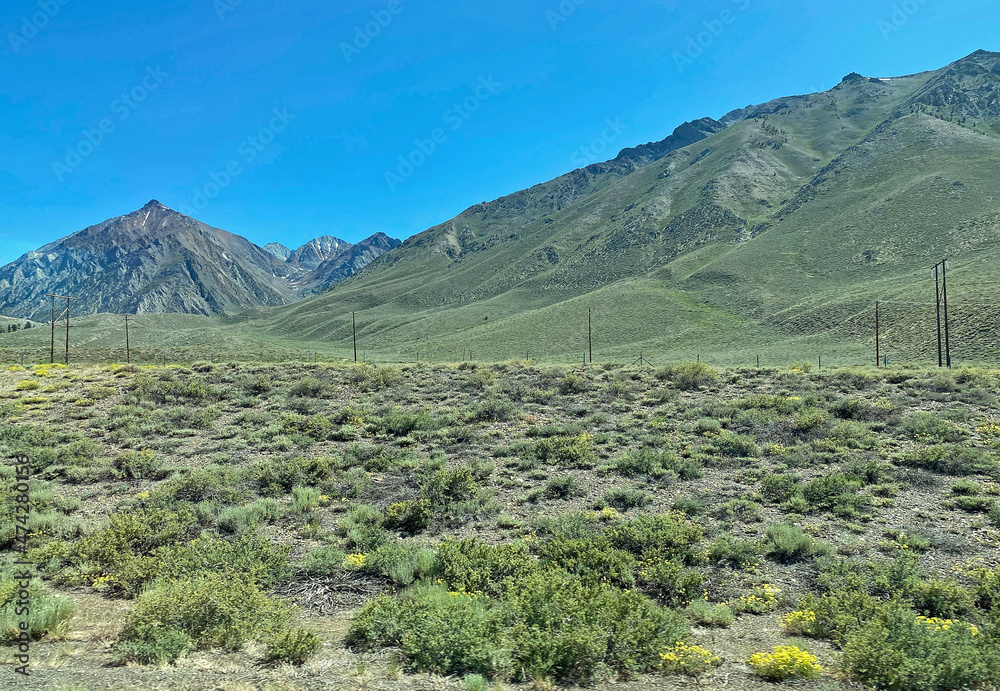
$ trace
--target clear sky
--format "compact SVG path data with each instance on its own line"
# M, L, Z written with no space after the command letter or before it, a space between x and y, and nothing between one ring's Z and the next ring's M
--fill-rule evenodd
M322 233L356 241L380 230L401 239L444 221L470 206L531 186L588 163L611 158L621 148L664 138L681 122L782 96L828 89L853 70L868 76L894 76L937 68L979 49L1000 50L1000 16L989 0L842 0L838 3L797 0L647 0L507 0L501 3L404 0L169 0L153 4L120 0L4 0L0 19L0 264L96 222L135 210L153 199L261 244L274 240L295 247Z

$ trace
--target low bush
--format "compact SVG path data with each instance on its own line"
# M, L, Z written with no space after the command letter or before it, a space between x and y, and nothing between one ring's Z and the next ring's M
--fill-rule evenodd
M783 524L769 526L766 530L766 548L769 556L779 562L786 564L804 560L818 555L829 554L831 550L829 546L816 542L800 528L796 526Z
M750 567L759 563L760 558L764 553L764 547L760 540L741 540L727 534L719 537L709 547L708 553L709 559L714 563L728 565L734 567Z
M977 627L966 622L923 618L917 616L905 606L897 602L892 602L878 610L873 617L845 636L843 648L843 665L850 674L864 683L893 691L931 691L968 688L995 682L1000 671L1000 648L995 638L981 634Z
M799 479L793 475L783 474L777 474L764 477L761 482L763 496L768 500L775 503L782 503L787 501L800 492L800 488Z
M143 593L126 616L124 627L113 650L116 661L121 664L131 661L147 664L172 663L189 651L219 648L235 651L248 641L270 641L286 630L292 612L288 606L264 594L257 585L228 574L213 573L159 582Z
M983 474L995 477L1000 476L1000 465L994 453L975 448L958 445L936 444L916 449L895 460L896 465L914 468L921 468L935 472L955 476L966 476L976 474Z
M609 505L622 511L626 511L636 508L642 508L651 504L653 500L651 496L643 490L638 488L614 487L605 492L604 497L604 501Z
M344 537L347 549L361 553L372 552L393 539L391 534L383 527L384 517L378 509L368 505L359 505L352 509L338 524L338 533Z
M329 576L339 571L347 556L343 551L333 547L321 546L307 552L296 566L296 572L309 576Z
M281 662L300 666L322 646L322 640L312 632L302 627L281 632L268 641L265 658L267 662Z
M770 653L759 652L753 655L746 661L755 674L769 681L781 682L792 679L812 679L817 677L822 673L822 669L818 664L818 659L813 655L794 646L778 646Z
M919 411L907 416L900 425L900 430L906 435L916 440L926 442L960 442L967 436L967 432L954 423L942 419L933 413L926 411Z
M735 620L735 616L730 606L724 603L716 604L710 602L706 599L693 599L685 612L694 623L702 626L719 627L725 628L733 624Z
M720 658L701 646L678 643L661 653L661 670L668 674L683 674L692 677L696 677L723 663Z
M712 386L719 378L718 371L703 363L684 363L675 366L665 367L656 370L655 377L662 381L669 381L677 388L683 390L696 390L702 387Z
M446 540L438 547L435 575L453 588L471 593L482 593L492 597L498 596L515 583L520 581L535 570L537 563L524 543L501 544L497 546L485 545L474 538L467 540Z
M385 508L385 526L390 529L398 531L408 535L415 535L428 527L433 515L433 506L428 499L419 499L392 503Z
M496 599L438 586L415 586L399 596L383 596L368 604L356 618L348 634L348 643L361 650L399 647L410 669L446 675L479 674L489 677L506 676L518 681L529 678L587 683L602 669L609 668L624 674L651 671L660 665L662 651L688 639L685 625L677 614L658 607L641 595L602 586L588 586L560 571L537 571L517 583Z
M36 580L31 581L23 588L23 583L11 577L4 577L0 582L0 644L14 644L20 639L25 623L29 640L38 640L46 636L60 640L68 631L70 622L76 611L76 605L67 598L51 594Z

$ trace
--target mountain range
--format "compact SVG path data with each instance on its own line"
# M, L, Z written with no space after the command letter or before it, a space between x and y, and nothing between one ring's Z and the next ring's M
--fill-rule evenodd
M596 356L637 357L640 352L693 358L700 353L733 362L752 362L755 354L814 359L821 353L863 363L874 357L876 301L880 305L880 351L895 359L936 359L934 264L948 258L952 346L957 358L1000 358L1000 302L996 298L1000 235L1000 53L978 51L938 70L896 77L850 74L825 92L785 97L685 123L663 140L623 150L618 156L493 201L481 203L385 252L396 243L383 236L347 249L334 238L320 238L296 250L273 244L262 248L151 203L144 210L96 226L50 246L0 270L0 312L16 317L36 315L51 288L78 294L107 285L89 310L170 310L209 314L247 312L221 326L268 343L349 345L354 314L362 347L392 357L457 358L470 349L482 360L529 356L579 361L592 333Z
M27 254L0 270L0 312L9 316L43 319L50 308L47 293L76 296L73 311L78 314L175 312L208 315L229 314L264 305L283 305L321 291L358 271L375 258L401 244L381 232L354 245L330 236L319 237L293 251L273 242L262 249L243 237L200 223L153 200L138 211L96 224Z
M939 70L891 78L850 74L826 92L781 98L682 125L668 139L623 151L614 160L582 168L527 190L469 208L459 216L415 236L326 293L279 310L259 312L251 323L279 336L345 340L350 334L350 312L356 312L369 348L453 357L467 346L494 358L578 354L587 348L588 311L593 315L593 335L604 352L722 353L743 360L777 344L814 360L820 344L837 343L837 351L866 359L874 348L875 302L880 300L884 346L895 357L929 357L935 347L933 264L948 257L954 266L951 285L954 346L977 356L999 357L1000 302L992 298L1000 225L1000 54L978 51Z

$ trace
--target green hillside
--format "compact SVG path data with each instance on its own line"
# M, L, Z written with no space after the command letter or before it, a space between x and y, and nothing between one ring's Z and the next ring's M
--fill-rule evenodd
M363 343L372 350L400 354L419 351L429 358L454 359L466 349L485 359L524 358L579 359L587 344L587 307L593 308L596 356L618 360L643 351L671 359L701 355L723 362L746 362L758 355L775 360L830 358L830 362L868 361L874 357L874 302L883 300L886 353L900 361L937 359L932 266L943 257L951 259L950 304L954 356L968 361L1000 357L993 331L999 315L989 299L1000 203L994 192L1000 145L997 134L1000 54L980 52L940 70L886 81L851 74L829 92L781 99L726 116L727 128L628 172L591 167L522 193L469 209L451 221L426 231L330 292L290 307L254 312L246 323L276 336L346 344L350 337L350 311L356 311Z
M683 125L662 142L624 151L615 160L581 169L524 191L470 208L456 218L413 237L331 291L291 305L215 320L149 316L145 347L152 358L225 359L353 357L351 312L356 312L361 356L384 360L503 360L580 361L588 345L588 308L593 312L594 360L634 361L640 353L661 361L704 357L720 364L781 364L822 358L831 364L869 363L874 359L875 301L882 301L883 350L894 362L937 362L933 264L948 257L951 340L956 361L980 362L1000 359L996 334L1000 313L994 299L1000 200L995 193L1000 147L1000 54L981 51L937 71L886 80L851 74L827 92L786 98ZM114 359L123 339L117 317L97 317L80 324L78 334L98 359ZM47 347L45 333L0 334L0 352L9 360L15 349Z

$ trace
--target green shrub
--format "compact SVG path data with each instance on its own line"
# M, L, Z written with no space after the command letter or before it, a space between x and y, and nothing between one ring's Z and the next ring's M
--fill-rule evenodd
M295 567L298 572L308 576L329 576L339 571L346 558L346 554L341 550L327 546L313 548L304 555L302 561Z
M435 471L426 479L421 488L421 495L431 506L440 507L445 507L452 503L462 501L473 497L479 489L471 467L460 467L452 469L443 468Z
M322 640L311 631L301 628L282 631L268 642L265 659L269 662L282 662L300 666L322 646Z
M465 691L487 691L489 684L488 680L480 674L469 674L464 677L462 681Z
M960 442L967 436L967 432L954 423L941 419L933 413L926 411L920 411L911 414L905 418L900 426L901 431L908 436L919 441L930 442Z
M319 506L322 496L320 490L308 487L293 487L292 492L292 503L290 509L293 514L301 515L306 513Z
M482 422L505 422L515 419L518 413L518 409L516 405L508 399L497 396L492 396L480 403L476 408L474 416L475 420Z
M20 582L10 577L4 577L0 582L0 642L7 645L16 643L20 639L22 622L27 622L27 634L31 640L38 640L47 635L56 639L64 637L68 631L70 621L76 612L76 606L70 599L49 593L38 581L29 581L27 588L23 588ZM24 611L27 606L27 617Z
M359 505L351 510L338 524L338 532L344 537L348 549L362 553L372 552L393 539L391 534L383 527L384 517L378 509L368 505Z
M870 505L871 501L870 496L860 493L862 486L861 481L838 472L833 472L817 478L803 487L802 495L813 511L825 509L845 518L855 517L864 514Z
M933 579L925 581L918 581L912 584L905 592L906 597L912 604L913 609L927 617L948 619L964 617L970 615L974 609L974 598L972 593L955 581L943 579Z
M652 560L641 564L640 576L644 591L666 606L674 608L683 607L692 601L696 596L701 594L705 578L702 574L694 570L685 568L681 561Z
M588 469L594 466L594 447L593 438L590 434L584 433L576 436L556 436L544 438L535 443L533 450L534 456L541 462L560 466L569 469Z
M253 534L261 523L273 523L279 518L281 509L276 499L266 498L246 505L228 507L219 512L216 518L216 522L222 532L237 535Z
M702 387L710 386L718 380L719 374L716 370L703 363L685 363L674 366L656 369L655 377L662 381L669 381L677 388L683 390L696 390Z
M952 494L962 496L979 496L982 492L982 487L977 483L970 480L959 480L952 484L951 490Z
M734 567L748 567L758 564L760 558L764 552L764 548L759 540L741 540L727 534L721 536L713 542L709 548L708 555L710 560L715 563L728 565Z
M693 623L703 626L718 627L724 628L733 624L736 619L732 610L726 603L714 604L705 599L696 599L691 601L686 611Z
M780 563L794 563L821 554L827 554L830 550L828 546L817 543L799 527L785 524L767 526L766 532L766 546L768 555Z
M271 640L286 629L292 612L288 606L265 595L256 584L225 574L212 573L159 582L142 593L126 616L125 625L114 648L115 659L120 663L134 661L146 664L172 663L189 650L219 648L235 651L248 641Z
M721 455L729 457L758 457L762 454L760 448L752 436L740 434L727 431L723 431L718 438L713 441L713 444L718 450Z
M639 566L637 559L630 553L613 547L610 540L604 534L580 538L573 538L562 535L556 535L537 546L535 550L543 566L552 566L579 577L585 584L594 585L603 582L627 589L635 586L636 579L635 574Z
M847 635L843 648L843 664L850 674L864 683L893 691L936 691L940 689L961 689L995 682L999 671L997 642L994 638L980 634L976 628L966 623L919 619L901 603L891 603L879 609L875 616Z
M545 492L549 497L556 499L570 499L577 496L581 496L587 494L587 489L580 480L573 476L572 475L553 477L546 483Z
M425 411L410 412L397 410L393 410L386 413L382 418L375 421L370 425L374 432L400 437L404 437L415 431L433 429L436 425L429 412Z
M396 530L409 535L414 535L427 528L433 515L433 508L431 502L426 499L420 499L393 503L387 506L385 510L385 526L392 530Z
M830 412L839 418L847 420L866 422L872 422L885 421L893 415L893 408L886 406L872 404L864 398L845 398L837 401L830 407Z
M164 508L186 503L192 504L204 501L215 501L225 504L239 504L244 498L245 494L240 486L239 475L233 468L216 465L209 465L185 473L160 485L150 499L150 504Z
M308 376L297 381L289 388L289 395L293 397L306 398L326 398L331 396L335 389L327 382L312 376Z
M697 460L690 458L681 459L675 452L668 450L657 450L646 447L641 449L628 451L617 459L612 467L619 474L625 477L634 477L642 475L648 475L653 478L678 477L684 480L693 480L702 476L701 464Z
M397 385L401 379L400 371L393 367L369 365L353 365L348 369L347 381L361 391L379 391Z
M363 651L395 646L401 650L408 668L443 674L507 675L518 681L527 678L588 682L605 667L624 674L651 671L660 664L660 651L688 638L685 625L676 613L657 607L641 595L601 586L590 587L559 571L538 571L515 583L499 600L447 589L441 586L415 586L398 597L383 596L368 604L357 616L348 634L348 643Z
M651 504L653 500L649 494L640 488L612 487L604 493L604 501L609 505L623 511L627 511L636 508L642 508Z
M130 451L120 455L114 460L113 467L123 476L130 479L151 479L155 480L164 478L163 467L163 462L151 449L141 451Z
M524 543L503 544L495 546L483 544L474 538L467 540L444 540L437 550L436 576L455 589L473 593L483 593L492 597L498 596L514 583L520 582L538 566Z
M687 520L682 514L670 513L651 516L640 516L630 521L619 523L610 527L605 533L615 548L627 551L638 557L646 560L657 559L665 561L672 561L676 560L689 565L697 561L696 548L702 540L702 530L700 526Z
M632 674L651 671L659 665L662 649L687 640L688 632L680 616L670 610L658 607L640 594L599 586L587 587L578 580L556 571L547 571L531 575L510 595L508 616L513 620L509 634L513 644L515 667L528 677L587 682L604 666L619 672Z
M498 648L499 612L489 607L485 599L439 586L417 585L398 596L383 595L365 605L352 624L346 638L348 644L361 651L373 651L389 647L399 648L409 669L445 675L476 673L492 676L497 672L501 659Z
M765 476L761 481L762 487L762 493L767 500L776 503L782 503L789 500L800 491L799 479L793 475L781 474Z
M398 585L407 586L414 582L428 577L435 571L437 554L432 550L414 545L409 545L398 542L391 542L382 546L366 558L364 566L367 572L377 574L388 578Z
M898 465L921 468L935 472L956 476L965 476L975 474L985 474L995 476L1000 474L1000 467L994 454L979 449L955 445L931 445L914 450L895 460Z

